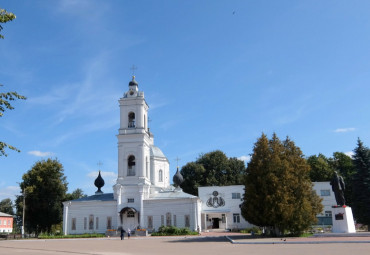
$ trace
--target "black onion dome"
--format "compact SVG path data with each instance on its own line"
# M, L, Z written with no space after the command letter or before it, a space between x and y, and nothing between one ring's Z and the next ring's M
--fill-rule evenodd
M104 193L101 190L101 189L104 185L105 183L102 177L101 176L101 172L99 169L99 174L97 178L95 179L94 183L95 185L98 189L96 193Z
M177 187L179 187L182 182L184 181L183 177L179 171L179 168L177 168L177 171L173 178L174 185Z
M138 84L136 80L135 81L135 76L132 76L132 80L129 82L129 86L138 86Z

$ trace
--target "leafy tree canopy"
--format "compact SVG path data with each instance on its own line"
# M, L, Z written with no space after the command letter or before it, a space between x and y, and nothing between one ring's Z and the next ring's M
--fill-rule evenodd
M313 186L309 176L310 168L300 149L288 138L281 142L275 133L270 141L264 133L258 140L254 146L252 157L247 167L245 181L245 188L244 201L241 208L243 217L251 223L262 227L266 227L276 234L280 234L289 231L294 234L299 234L317 221L316 215L323 210L321 199L313 190Z
M235 158L228 158L221 150L217 150L205 154L201 154L195 162L191 162L182 167L181 172L184 178L184 182L181 184L181 188L186 192L194 195L198 195L198 187L203 186L218 186L235 185L242 184L242 180L245 173L245 166L244 162Z
M320 153L318 156L314 155L311 156L307 158L307 162L310 166L311 167L310 176L311 181L316 182L330 181L333 175L334 171L334 170L331 165L330 165L327 157Z
M58 160L49 159L36 162L30 170L22 176L23 181L20 183L20 187L24 192L26 196L25 201L25 229L29 232L34 232L37 234L41 232L46 232L50 233L52 225L60 223L62 220L63 209L62 204L66 196L67 187L67 183L62 164ZM24 198L20 195L16 201L17 210L17 214L22 212L23 208L23 204L21 202Z
M353 162L355 167L355 171L353 175L353 188L352 203L353 213L356 220L360 223L368 225L369 230L370 228L370 172L370 149L363 145L362 141L359 138L358 141L357 146L354 151Z
M5 23L11 21L17 17L12 13L9 13L4 9L0 9L0 23ZM0 32L1 32L3 28L1 24L0 25ZM1 34L0 33L0 38L2 39L5 37Z
M13 204L12 200L9 198L7 198L0 201L0 212L12 215L14 215Z
M25 99L27 98L21 95L20 95L16 92L0 92L0 117L2 117L6 109L7 109L11 110L15 108L9 102L17 99ZM13 13L9 13L5 10L4 9L0 9L0 33L1 32L3 28L1 25L1 23L5 23L12 20L16 18L16 17ZM5 149L8 148L15 151L20 152L17 148L4 142L0 141L0 156L7 156ZM0 35L0 39L4 38L4 37L1 33ZM0 84L0 87L4 86Z
M84 197L88 196L85 194L84 193L82 189L78 188L76 189L71 193L67 193L66 196L64 200L67 201L78 199Z

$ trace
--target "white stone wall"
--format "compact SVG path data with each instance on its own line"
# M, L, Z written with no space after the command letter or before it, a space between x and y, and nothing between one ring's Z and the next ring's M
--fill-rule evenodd
M330 184L330 182L313 182L313 189L315 190L316 194L323 198L322 205L323 203L324 208L321 214L317 215L319 216L323 216L325 215L325 211L329 211L332 212L332 206L337 204L336 203L335 196L332 190L332 188ZM322 195L322 191L323 193L324 194L328 192L329 192L329 195L325 196Z
M162 224L161 219L162 215L164 219L164 225L166 225L166 214L171 212L171 225L174 226L174 215L176 215L176 227L182 228L185 227L185 215L189 215L190 219L190 225L189 229L193 230L197 230L198 224L200 227L200 214L197 212L200 212L200 204L197 198L180 198L176 199L160 199L144 200L144 209L145 215L143 227L148 228L148 216L153 216L153 227L156 231Z
M63 222L63 232L66 234L72 234L95 233L105 233L107 229L107 217L112 217L112 224L111 229L115 229L119 226L117 221L118 217L116 201L83 201L79 202L72 202L74 203L66 202L63 203L64 207ZM90 215L94 215L94 225L93 229L89 229L89 219ZM76 230L72 230L72 223L74 217L76 220ZM85 216L87 218L87 222L86 229L84 227L84 220ZM98 218L98 229L96 226L96 218Z

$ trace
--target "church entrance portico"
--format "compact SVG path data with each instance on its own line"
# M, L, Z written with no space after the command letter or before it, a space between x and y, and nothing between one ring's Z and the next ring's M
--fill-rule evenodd
M128 227L131 230L135 229L140 225L139 222L139 213L135 208L131 207L125 207L119 212L120 218L121 227L127 231Z

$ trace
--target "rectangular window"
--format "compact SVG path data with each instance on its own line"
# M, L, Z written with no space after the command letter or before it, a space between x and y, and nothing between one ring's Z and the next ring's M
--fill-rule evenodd
M325 211L325 217L332 217L332 211Z
M128 203L134 203L134 198L128 198Z
M239 193L232 193L232 199L240 199L241 198L241 194Z
M176 215L173 215L174 226L176 227L177 225Z
M166 226L171 226L172 225L171 218L171 213L166 213Z
M320 190L321 197L322 196L330 196L330 190Z
M94 228L94 217L95 216L91 215L89 217L89 230L93 230Z
M76 230L76 218L72 218L72 224L71 228L72 230Z
M207 213L206 215L206 221L208 222L209 221L209 217Z
M164 215L161 215L161 226L164 226Z
M87 217L84 217L84 230L88 229L87 228Z
M153 216L148 216L148 229L152 229L153 227Z
M112 229L112 217L107 217L107 229Z
M10 226L11 225L11 221L9 219L8 221L8 225Z
M233 222L236 223L240 223L240 214L233 214Z
M185 227L190 228L190 215L185 215Z
M96 217L96 229L100 228L99 227L99 219L100 218Z
M225 214L222 214L222 223L226 223L226 219Z
M1 226L2 222L0 219L0 224Z

